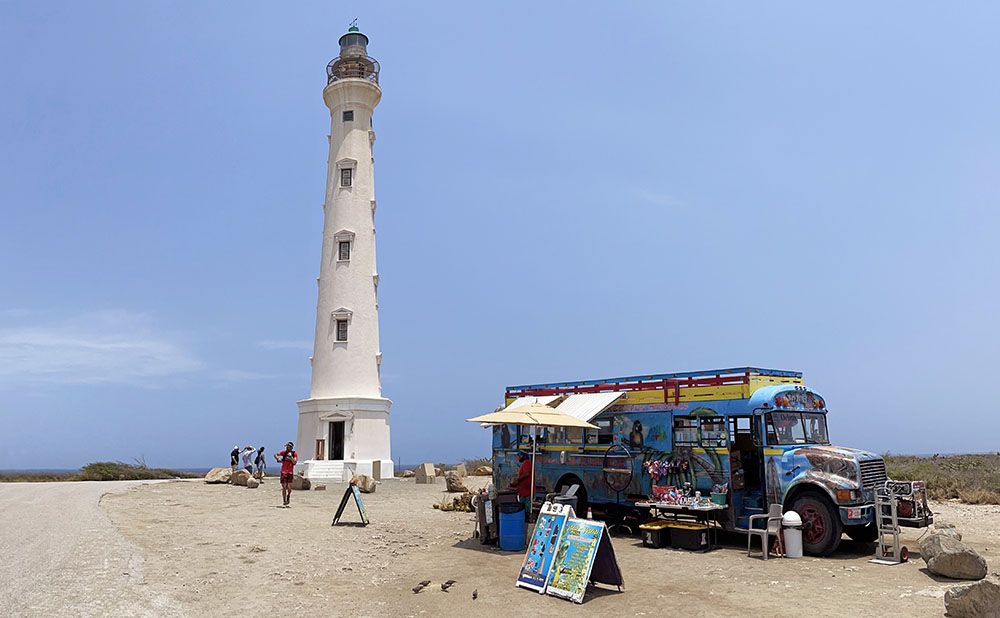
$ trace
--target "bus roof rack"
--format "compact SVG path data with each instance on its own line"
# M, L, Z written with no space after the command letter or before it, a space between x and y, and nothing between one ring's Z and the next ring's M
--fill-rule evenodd
M801 380L803 373L794 371L748 367L732 368L620 377L590 380L527 385L509 386L506 390L508 397L532 395L547 395L569 393L588 393L610 391L646 390L698 386L715 386L749 383L752 376Z

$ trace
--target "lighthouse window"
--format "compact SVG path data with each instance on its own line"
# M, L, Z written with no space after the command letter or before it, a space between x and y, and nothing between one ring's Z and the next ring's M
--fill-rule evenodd
M346 261L350 260L351 246L351 241L340 241L338 245L338 260L342 261Z
M336 322L336 341L341 342L346 342L348 337L348 321L345 319L338 319Z
M354 114L353 110L347 110L342 113L342 120L345 122L349 122L354 120Z
M341 168L341 187L352 187L352 182L353 168Z

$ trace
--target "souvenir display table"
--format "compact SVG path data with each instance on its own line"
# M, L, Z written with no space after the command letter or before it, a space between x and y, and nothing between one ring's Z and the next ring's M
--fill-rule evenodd
M705 524L710 531L709 540L709 549L715 549L715 532L717 528L717 517L728 507L712 503L701 503L695 502L687 504L656 501L640 501L635 503L635 508L648 509L652 517L667 518L671 516L676 519L680 516L688 517Z

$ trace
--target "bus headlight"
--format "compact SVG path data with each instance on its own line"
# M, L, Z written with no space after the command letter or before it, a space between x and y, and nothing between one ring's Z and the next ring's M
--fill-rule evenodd
M859 498L859 493L857 490L843 489L838 489L835 491L835 495L838 502L856 502Z

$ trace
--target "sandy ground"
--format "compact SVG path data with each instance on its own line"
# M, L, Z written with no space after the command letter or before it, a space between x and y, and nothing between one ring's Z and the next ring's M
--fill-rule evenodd
M184 615L181 608L169 595L159 594L142 585L142 553L117 530L99 506L102 495L111 491L121 491L139 484L134 482L79 482L75 483L0 483L0 614L7 616L154 616Z
M372 522L366 527L329 525L345 487L333 485L327 491L295 492L291 509L281 509L278 484L271 479L258 490L187 482L144 486L106 497L102 504L113 522L144 555L145 587L160 607L180 607L184 614L213 616L286 610L298 615L369 616L457 615L474 612L481 616L570 612L576 615L650 615L679 612L683 616L755 615L786 616L816 615L943 616L943 593L955 583L935 580L919 561L891 567L869 564L869 547L845 541L839 554L827 559L768 560L747 557L734 536L730 545L706 554L643 547L636 538L619 537L613 542L626 583L625 591L591 590L582 606L513 587L523 555L498 552L473 540L471 514L438 512L429 506L443 496L443 485L417 485L411 480L388 480L365 498ZM1000 506L974 506L946 503L934 505L938 520L956 524L970 544L986 556L993 572L1000 568ZM418 595L410 589L425 578L434 583ZM439 583L450 578L458 581L448 593L440 591ZM357 511L350 504L343 521L357 522ZM919 530L905 538L911 550L916 550Z

